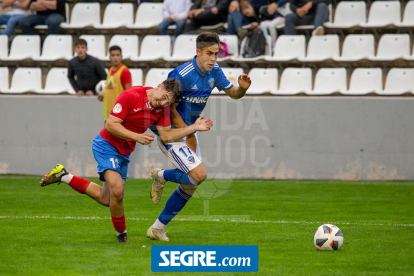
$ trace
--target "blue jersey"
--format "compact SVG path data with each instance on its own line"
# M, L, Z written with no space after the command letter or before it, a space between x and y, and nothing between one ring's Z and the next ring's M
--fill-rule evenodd
M217 87L219 91L232 89L233 85L225 76L223 72L217 63L210 72L203 73L197 65L196 62L196 57L194 57L192 61L179 66L169 73L168 78L176 78L181 82L182 92L181 99L177 99L178 104L176 109L181 116L184 122L188 125L193 124L198 118L205 107L208 99L213 89Z

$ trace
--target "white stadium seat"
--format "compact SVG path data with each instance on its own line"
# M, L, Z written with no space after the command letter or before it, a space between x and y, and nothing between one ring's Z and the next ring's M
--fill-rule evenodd
M180 35L175 39L173 53L171 57L171 58L166 59L166 61L189 61L193 59L193 58L196 54L196 41L197 35Z
M174 69L167 69L155 68L151 68L147 73L145 80L145 86L150 86L155 87L159 84L161 83L168 78L168 74Z
M62 23L59 27L66 29L77 29L84 28L90 26L98 25L101 23L100 10L100 3L76 3L72 10L70 23Z
M351 95L364 95L370 93L380 93L382 90L382 72L381 68L358 68L353 71L351 78L349 90L342 92L342 94Z
M5 35L0 35L0 59L9 57L8 56L8 37Z
M401 5L400 1L373 1L369 11L368 23L360 23L360 26L364 28L377 28L384 27L390 25L399 25L401 22Z
M0 67L0 92L2 92L4 90L8 90L9 88L9 71L8 67Z
M306 39L304 35L280 35L276 41L272 57L264 58L268 61L289 61L305 57L306 47Z
M10 89L2 90L2 93L18 93L33 92L41 88L42 74L40 68L17 68L14 72L12 78L11 85Z
M334 23L327 22L323 26L330 28L339 28L344 29L353 27L358 25L361 23L366 22L366 3L363 1L342 1L338 3L335 12Z
M229 59L232 57L238 57L239 55L239 50L238 39L237 35L219 35L220 39L220 41L226 43L228 48L229 56L224 58L220 58L216 61L224 61Z
M234 86L238 86L238 77L242 74L244 73L242 68L221 68L223 72L226 77ZM212 94L222 94L225 92L219 92L219 91L216 86L211 93Z
M109 60L109 48L114 45L119 46L122 50L122 55L124 60L127 59L133 59L138 58L138 50L139 40L138 35L113 35L109 43L108 49L108 53L107 57L100 59L103 60Z
M2 58L2 60L9 61L17 61L26 59L39 58L40 54L40 48L41 40L39 35L16 35L12 41L9 58Z
M392 68L388 73L385 85L385 89L383 91L379 91L378 94L383 95L400 95L406 93L414 93L414 69L408 68Z
M309 68L286 68L283 72L281 76L280 82L279 89L275 94L282 95L294 95L300 93L306 93L312 90L312 70Z
M141 43L140 56L136 58L131 58L132 61L154 61L158 59L166 59L171 57L171 37L167 35L146 35Z
M146 29L158 26L162 21L163 19L162 12L162 8L163 4L161 3L141 3L138 7L135 20L135 23L131 23L127 25L127 28L132 29Z
M347 35L343 44L342 53L341 57L334 58L335 61L344 61L348 62L361 60L363 59L367 59L375 54L375 42L374 35L370 34L364 34L360 35Z
M299 58L299 61L306 62L310 62L325 61L323 60L338 58L339 56L339 36L334 34L329 35L312 36L308 44L307 55L305 58Z
M409 34L384 34L380 39L378 46L377 54L374 58L374 56L370 56L370 60L377 61L388 61L395 60L401 58L409 58L410 54L410 38Z
M88 50L87 49L87 54L99 59L104 58L106 57L105 48L105 44L106 44L104 35L82 35L78 38L83 39L87 42L87 46Z
M315 81L314 89L308 92L308 95L326 95L338 92L342 92L347 90L347 72L345 68L320 68L316 74Z
M132 82L132 86L142 86L143 84L143 73L142 69L138 69L140 68L136 69L129 69L129 70L131 74Z
M36 89L35 92L39 94L57 94L61 93L66 92L70 94L76 94L68 79L68 73L67 68L51 68L47 74L45 88L43 89Z
M252 79L252 83L247 92L247 94L260 94L268 92L272 93L276 93L278 84L278 70L275 68L252 68L249 72L248 76Z
M126 27L128 25L133 23L133 14L134 12L132 3L109 3L106 7L104 14L103 20L102 24L96 24L93 26L97 29L114 29L122 27Z
M397 24L397 26L402 27L414 27L414 1L408 1L405 7L404 12L404 16L401 24Z
M43 44L42 55L37 58L32 58L36 61L53 61L61 59L68 60L73 59L72 40L72 35L48 35L45 40Z

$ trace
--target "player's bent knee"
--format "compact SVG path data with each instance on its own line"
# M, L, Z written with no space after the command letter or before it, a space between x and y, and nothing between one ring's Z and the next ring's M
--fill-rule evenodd
M123 200L124 192L123 185L122 188L115 188L111 189L111 200L114 200L118 202L122 202ZM108 203L109 205L109 202Z

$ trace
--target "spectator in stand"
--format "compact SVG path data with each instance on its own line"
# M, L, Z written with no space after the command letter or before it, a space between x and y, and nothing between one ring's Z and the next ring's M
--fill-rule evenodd
M191 9L188 13L188 18L185 25L185 32L191 32L202 26L208 26L215 25L222 22L225 22L227 17L227 12L229 5L229 0L195 0L195 2Z
M181 34L184 28L185 22L187 18L187 14L191 8L192 4L191 0L164 0L162 12L163 16L163 21L159 24L158 29L160 34L165 35L169 34L167 32L168 26L176 24L175 37Z
M73 88L76 92L77 96L84 96L82 95L92 96L96 94L95 87L98 82L107 78L107 75L104 68L99 60L87 54L87 42L83 39L78 39L75 43L75 51L78 56L69 61L68 66L68 77L71 84Z
M37 25L48 25L48 34L59 34L59 27L61 23L66 21L65 6L65 0L30 0L29 8L34 11L36 11L36 14L30 15L20 20L19 24L24 34L35 34L35 29L33 28Z
M311 35L324 35L324 29L323 24L329 20L329 14L328 5L330 4L330 0L290 0L290 8L292 11L292 13L286 16L285 28L284 29L286 35L292 35L296 34L295 26L304 25L314 25L314 30Z
M98 100L103 101L103 112L104 120L106 121L111 111L115 105L117 99L120 94L126 89L130 88L132 84L132 79L131 74L129 70L126 66L122 64L122 49L118 46L115 45L110 47L109 52L110 56L110 60L112 65L110 69L106 80L107 82L106 84L104 96L98 96Z
M1 14L0 17L0 25L6 25L6 27L0 34L4 34L9 36L9 37L13 34L15 26L19 24L18 23L22 18L26 17L30 0L3 0L2 4L1 5L2 9L6 8L11 7L11 10L5 14Z

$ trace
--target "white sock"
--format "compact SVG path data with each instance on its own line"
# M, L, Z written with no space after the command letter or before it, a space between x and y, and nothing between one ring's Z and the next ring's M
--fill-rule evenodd
M160 222L158 218L157 219L152 226L153 228L158 229L165 229L165 227L166 225Z
M69 184L72 179L74 176L75 175L69 174L65 175L61 178L62 183L63 182Z
M161 181L165 182L164 175L164 171L166 170L159 170L157 175Z
M118 236L124 233L127 233L126 229L124 232L117 232L116 230L117 236Z

